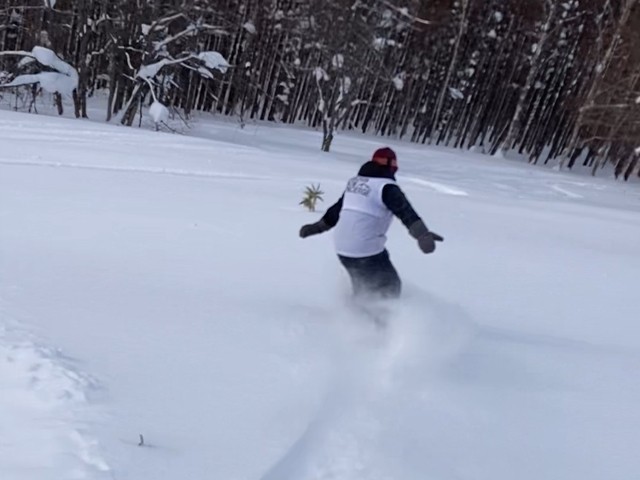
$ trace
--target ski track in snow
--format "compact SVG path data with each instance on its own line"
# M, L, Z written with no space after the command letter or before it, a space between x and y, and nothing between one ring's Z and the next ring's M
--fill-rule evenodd
M193 177L217 178L227 180L281 181L281 178L270 176L263 176L205 171L196 171L171 168L129 167L79 164L64 162L50 162L0 160L0 164L19 166L41 167L78 169L102 171L111 171L129 173L141 173Z
M259 480L314 480L321 479L344 480L383 480L395 478L396 473L388 471L378 457L381 444L393 419L388 406L396 403L398 397L418 394L407 377L414 371L421 371L428 376L433 375L461 354L476 335L476 327L466 314L457 306L450 304L410 286L407 298L402 304L394 304L387 310L389 322L382 328L365 314L348 309L332 313L328 349L332 351L333 373L320 404L301 433Z
M88 391L96 388L95 381L74 370L60 352L41 346L32 340L29 335L0 324L0 419L0 469L3 479L38 480L48 480L98 478L108 478L110 468L101 457L99 444L88 431L89 409Z
M412 177L403 177L402 180L418 185L423 186L429 187L439 193L456 196L468 196L469 194L465 191L455 187L443 184L438 182L428 181L423 179Z
M32 161L12 160L6 160L0 160L0 165L32 167L57 168L62 168L125 173L162 175L198 178L229 181L253 181L266 182L303 184L309 180L305 178L279 177L264 175L254 175L239 173L222 172L171 168L134 167L99 165L81 164L65 162ZM330 180L326 180L322 183L340 184L344 183Z
M583 196L570 191L567 189L559 185L552 185L552 189L564 195L569 198L575 199L579 199L583 198Z

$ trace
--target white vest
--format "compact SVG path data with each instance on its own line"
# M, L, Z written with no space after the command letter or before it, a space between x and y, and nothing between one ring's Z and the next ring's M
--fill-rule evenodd
M382 200L382 192L384 187L389 184L395 184L395 180L384 178L375 178L358 176L349 180L343 199L343 203L338 222L335 228L334 240L337 253L343 256L355 258L367 257L381 253L385 249L386 235L394 215L384 204Z

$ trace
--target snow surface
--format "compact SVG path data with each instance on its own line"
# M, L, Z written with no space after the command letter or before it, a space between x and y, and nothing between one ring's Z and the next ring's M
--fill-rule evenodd
M392 141L400 160L399 182L428 225L447 239L432 256L423 256L400 223L392 226L388 248L405 284L405 299L391 306L393 318L386 329L378 329L347 307L348 281L333 254L331 234L299 240L298 227L320 218L297 207L305 186L320 182L327 206L340 195L345 181L381 142L368 136L337 135L330 155L319 151L322 133L286 127L200 121L188 137L80 121L0 111L0 479L287 479L444 480L635 479L640 468L640 308L635 300L640 262L640 193L637 185L546 171L510 161Z
M0 449L0 474L2 479L28 479L41 480L65 478L91 478L96 473L108 472L109 468L101 457L95 439L85 433L90 418L86 413L87 393L95 388L92 379L74 370L61 353L36 344L28 334L17 329L4 314L4 309L0 309L3 314L0 330L0 433L3 439ZM49 468L54 465L58 467L54 470Z

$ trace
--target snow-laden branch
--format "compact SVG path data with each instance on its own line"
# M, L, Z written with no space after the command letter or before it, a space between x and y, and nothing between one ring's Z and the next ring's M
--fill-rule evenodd
M632 108L633 105L629 103L625 103L621 104L603 104L585 105L578 110L583 111L593 110L608 109L612 110L615 109L627 109Z
M150 33L151 32L155 30L157 26L163 25L171 22L179 18L185 18L185 14L181 12L165 17L161 18L153 22L149 28Z
M22 56L35 58L32 54L31 52L25 51L0 51L0 56Z
M0 88L5 88L14 87L39 83L44 90L53 93L71 96L74 90L78 85L78 74L75 68L63 61L51 50L44 47L36 46L31 52L17 51L10 51L0 52L0 55L19 55L32 58L42 65L56 70L56 72L43 72L32 74L19 75L10 82L5 84L0 85Z
M182 37L190 34L194 34L203 31L216 34L227 34L227 31L222 27L199 22L197 23L192 23L183 30L163 40L159 41L154 44L154 50L159 51L165 46ZM142 32L145 37L157 30L164 25L181 18L183 19L190 20L184 13L180 12L160 19L155 21L150 25L144 24Z
M388 8L394 11L401 16L411 21L425 25L431 25L433 22L410 14L407 8L399 7L385 0L379 0L379 2Z
M224 73L230 66L224 57L219 53L215 51L206 51L198 54L197 58L203 62L208 68L212 69L216 69Z
M147 83L153 98L153 102L149 109L149 114L153 119L158 130L160 124L166 123L169 116L169 111L165 105L157 98L152 80L164 67L172 65L179 65L185 68L189 68L199 72L204 78L213 78L213 74L209 71L216 69L224 73L230 66L226 60L220 53L213 51L206 51L198 54L191 54L178 58L165 58L157 62L141 66L135 76L135 78L140 79ZM137 92L141 91L139 84L131 96L125 111L128 111L135 100ZM189 64L190 60L197 64L195 67ZM128 55L127 58L130 63Z
M213 51L208 51L197 54L191 54L175 59L163 59L157 62L150 64L141 66L136 76L143 79L149 79L155 77L163 67L170 65L183 64L190 60L197 60L202 63L208 68L212 70L216 69L224 73L225 73L230 66L224 57L220 53Z
M197 27L193 25L189 25L187 28L173 35L168 37L163 40L154 43L154 50L157 52L163 49L167 45L173 42L182 37L192 34L197 31Z
M190 59L192 57L190 56L180 58L176 59L164 59L160 61L150 64L141 66L136 76L145 80L156 76L162 68L168 65L180 64Z

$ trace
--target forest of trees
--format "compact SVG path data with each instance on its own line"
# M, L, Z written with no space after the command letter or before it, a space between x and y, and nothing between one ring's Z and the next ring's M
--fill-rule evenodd
M66 96L78 117L87 117L87 99L102 91L108 98L104 119L131 125L140 109L162 104L188 118L197 111L237 116L243 124L251 119L306 124L324 131L322 149L328 151L335 131L344 129L495 154L516 150L534 163L550 163L566 169L581 164L596 171L611 161L619 178L640 177L640 0L1 0L0 5L0 95L13 97L15 108L31 109L41 90L52 94L61 113Z

